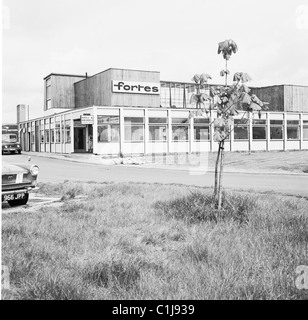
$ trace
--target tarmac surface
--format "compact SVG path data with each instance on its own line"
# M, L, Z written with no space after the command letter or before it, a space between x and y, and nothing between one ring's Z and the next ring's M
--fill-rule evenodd
M168 155L163 159L160 157L137 157L115 158L106 158L99 155L84 153L74 153L68 154L28 152L23 152L23 155L30 157L38 157L50 159L56 159L60 160L80 163L97 164L105 166L112 166L150 168L170 170L213 172L215 172L215 169L212 163L214 161L208 161L207 157L202 158L202 154L199 158L178 158L172 155ZM249 165L242 168L236 167L232 164L225 163L224 172L235 173L243 173L267 175L271 175L275 174L280 175L299 175L308 177L308 173L288 171L287 170L271 169L262 169ZM308 151L307 153L307 166L308 164ZM295 152L295 158L297 155ZM5 160L7 159L3 158L1 159Z
M166 160L166 164L160 163L145 163L146 158L126 158L123 164L113 164L124 160L122 159L105 159L99 156L90 154L61 154L43 153L25 152L20 155L3 156L2 160L8 162L15 163L27 161L28 157L31 157L31 163L36 163L40 168L38 182L51 182L58 183L66 181L95 182L101 183L106 182L131 182L193 185L203 187L212 187L214 182L214 168L209 166L205 160L204 163L190 165L171 163L170 162L170 158ZM256 172L250 171L246 168L241 170L228 165L224 168L223 184L224 188L236 190L246 190L254 192L277 193L302 197L308 197L308 174L304 173L284 172L275 171L267 172ZM174 163L181 159L171 159Z

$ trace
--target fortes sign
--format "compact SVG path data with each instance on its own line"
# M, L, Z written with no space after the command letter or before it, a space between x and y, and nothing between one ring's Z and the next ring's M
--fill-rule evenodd
M160 93L160 85L156 83L138 82L133 82L122 80L112 80L112 92L121 93L125 93L146 94L154 94L159 95Z

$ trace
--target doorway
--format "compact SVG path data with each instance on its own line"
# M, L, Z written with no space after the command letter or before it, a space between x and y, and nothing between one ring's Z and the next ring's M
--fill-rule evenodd
M74 130L74 152L86 152L86 128L84 127L75 127Z

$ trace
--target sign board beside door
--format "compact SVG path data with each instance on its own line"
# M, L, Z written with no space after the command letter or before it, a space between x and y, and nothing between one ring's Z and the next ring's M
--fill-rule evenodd
M94 116L92 115L81 115L80 118L81 124L92 124L93 126L94 120Z

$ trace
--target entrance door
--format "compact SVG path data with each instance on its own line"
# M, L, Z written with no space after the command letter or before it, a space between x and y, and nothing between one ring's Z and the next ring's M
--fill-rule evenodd
M86 128L80 127L75 127L74 130L74 152L86 152Z

